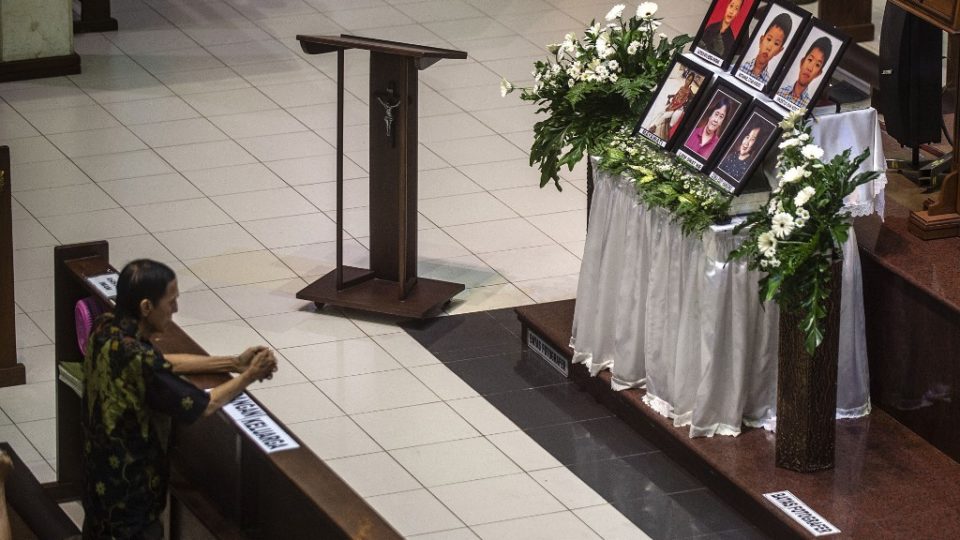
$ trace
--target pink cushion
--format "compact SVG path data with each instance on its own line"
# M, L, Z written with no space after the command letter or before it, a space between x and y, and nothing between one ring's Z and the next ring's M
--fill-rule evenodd
M92 330L93 323L98 316L102 314L103 310L98 300L93 297L88 297L77 301L75 308L75 322L78 345L82 354L85 354L88 339Z

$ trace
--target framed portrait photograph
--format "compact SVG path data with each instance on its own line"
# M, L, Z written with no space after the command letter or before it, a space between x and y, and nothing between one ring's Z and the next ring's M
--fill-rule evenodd
M728 81L719 79L705 95L697 112L688 122L676 152L678 157L696 170L702 172L719 155L718 148L722 147L752 100L748 94Z
M813 108L835 69L849 41L848 37L818 20L812 20L807 26L806 32L775 85L771 87L774 102L790 111Z
M709 175L715 181L723 188L734 195L738 195L746 186L748 180L763 160L769 150L777 141L781 131L778 124L781 120L781 115L761 102L755 100L745 114L742 122L718 153L718 158Z
M772 0L765 16L758 24L750 38L745 52L740 58L734 70L735 77L750 87L766 94L780 73L782 67L787 65L782 59L791 57L810 18L811 14L797 7L793 3L782 0Z
M710 6L690 49L694 54L710 64L726 69L738 49L738 45L748 32L748 25L758 4L759 0L713 0Z
M712 77L712 72L707 68L688 58L678 55L661 81L654 96L641 116L633 131L633 135L643 137L663 149L669 149L673 147L685 116L691 113L695 107L698 99L708 85Z

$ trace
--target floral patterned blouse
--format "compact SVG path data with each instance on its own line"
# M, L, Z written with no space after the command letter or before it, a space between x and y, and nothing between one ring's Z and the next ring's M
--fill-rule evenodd
M85 515L83 538L137 538L143 529L158 519L165 505L169 470L167 451L172 420L191 423L202 415L209 401L208 394L175 375L171 366L149 341L140 335L136 321L105 314L98 319L88 342L84 367L84 388L82 421L84 438L84 474L82 499Z

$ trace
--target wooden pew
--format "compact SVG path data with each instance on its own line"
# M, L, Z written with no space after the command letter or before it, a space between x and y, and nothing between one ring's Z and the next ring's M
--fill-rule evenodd
M80 534L80 530L50 496L44 491L43 487L33 476L28 468L7 443L0 441L0 448L10 456L14 467L6 482L6 491L13 538L18 539L61 539Z
M301 443L298 449L267 453L239 430L225 412L220 411L189 426L176 426L171 449L171 538L248 538L252 539L295 538L400 538L399 534L322 461ZM75 334L74 303L81 298L96 296L106 307L111 303L84 279L116 270L109 263L109 249L106 241L55 247L55 305L57 384L57 440L58 480L46 487L59 499L78 498L81 462L80 449L80 397L60 379L61 363L82 361ZM163 352L205 354L202 348L174 323L155 343ZM227 374L189 377L193 383L203 388L210 388L226 380Z
M14 296L14 278L13 263L10 158L9 147L0 146L0 387L25 384L25 367L17 362Z

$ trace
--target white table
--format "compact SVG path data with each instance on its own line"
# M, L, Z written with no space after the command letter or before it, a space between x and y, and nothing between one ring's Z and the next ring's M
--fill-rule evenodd
M727 256L737 244L730 226L709 228L701 238L685 236L666 211L642 206L629 179L602 173L597 174L578 288L571 347L575 349L574 361L585 364L593 375L609 367L614 389L646 387L646 403L681 426L690 426L690 436L738 435L743 424L771 429L775 427L778 332L778 306L758 302L758 272L749 271L743 262L726 263ZM870 405L860 262L853 229L844 249L838 382L837 417L858 417L869 413ZM873 110L824 117L818 126L824 140L814 134L814 140L849 142L854 133L873 139L858 146L859 140L848 143L854 148L869 146L880 149L878 132L871 133L865 126L877 118ZM850 212L863 216L882 209L884 178L863 186L846 201ZM863 168L873 168L884 162L881 149ZM842 150L828 143L827 158ZM858 124L859 132L849 124Z

